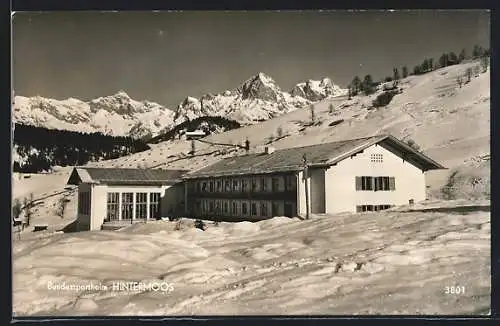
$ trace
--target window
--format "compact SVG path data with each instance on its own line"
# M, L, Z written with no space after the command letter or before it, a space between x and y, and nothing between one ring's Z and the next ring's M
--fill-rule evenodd
M382 163L383 161L383 154L371 154L370 158L371 162L378 163Z
M394 205L359 205L355 207L357 212L376 211L379 211L387 209L393 206Z
M214 181L210 181L209 184L209 190L210 192L214 192Z
M260 208L261 214L262 216L266 216L267 218L268 214L268 206L266 202L262 202L264 203L261 203Z
M375 177L374 180L374 190L377 191L386 191L390 190L389 183L389 177Z
M395 177L379 176L375 177L367 176L363 176L361 177L356 177L355 182L356 190L371 191L386 191L395 190Z
M218 199L215 203L215 213L219 214L220 213L222 212L221 207L221 201L219 200Z
M216 183L216 192L221 192L222 190L222 181L220 180L219 179Z
M202 192L206 192L208 191L207 182L205 181L202 182L201 190Z
M226 180L225 183L225 192L230 192L231 190L231 182L230 180Z
M238 214L238 203L235 201L233 201L232 204L232 215L237 216Z
M133 211L133 197L134 193L130 192L126 192L128 193L122 193L122 220L132 219Z
M256 216L258 215L257 210L257 204L255 203L251 203L251 214L252 216Z
M247 179L243 179L242 182L242 192L247 192L248 190L248 181Z
M161 214L160 213L160 193L151 193L149 194L150 198L150 202L149 206L150 214L150 218L159 218Z
M242 215L247 215L248 213L248 208L247 203L242 203Z
M260 180L260 190L262 191L266 191L268 190L267 183L267 178L263 177Z
M238 191L238 187L239 181L237 180L233 180L232 183L232 191L234 192Z
M210 213L214 213L215 209L214 207L214 203L215 202L211 201L209 203L209 208L208 212Z
M294 175L287 175L285 178L285 185L286 191L292 191L296 190L296 179Z
M254 192L257 190L257 180L253 178L251 181L251 191Z
M136 218L139 219L146 219L147 217L147 193L136 193Z
M272 180L272 192L279 192L279 181L278 177L273 177Z
M226 215L230 214L229 213L229 204L226 200L223 204L223 213Z
M79 195L78 204L78 210L80 214L89 215L90 213L90 192L79 192L78 197Z
M206 200L202 200L201 211L202 214L204 214L208 212L208 204Z
M119 218L119 193L117 192L108 192L107 195L107 208L106 219L107 221L118 220Z
M272 205L272 217L278 216L279 214L279 203L277 202L273 202Z
M373 182L372 177L364 176L365 177L361 177L361 181L362 185L361 186L361 190L373 190Z

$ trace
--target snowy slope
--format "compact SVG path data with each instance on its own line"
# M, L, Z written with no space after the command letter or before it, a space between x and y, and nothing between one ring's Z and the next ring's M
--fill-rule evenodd
M312 216L310 221L280 217L260 222L220 223L217 227L208 221L206 232L193 227L193 221L184 220L176 231L176 222L163 221L135 224L119 231L80 232L54 235L39 239L24 238L13 242L13 308L18 316L31 315L55 316L170 315L182 316L199 315L330 315L363 314L488 315L491 302L490 212L479 209L460 214L461 202L435 203L433 207L446 208L448 212L396 211L328 216ZM166 292L113 288L113 282L141 282L145 285L163 285ZM465 292L458 295L445 293L448 286L465 287ZM56 289L63 284L69 287L95 285L95 289Z

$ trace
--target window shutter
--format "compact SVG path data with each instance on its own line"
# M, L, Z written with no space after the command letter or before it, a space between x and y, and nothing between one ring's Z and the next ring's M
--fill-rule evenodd
M389 180L389 189L391 190L395 190L395 177L390 177Z
M376 191L378 190L377 186L378 188L378 177L374 177L370 180L372 180L372 188L375 192Z
M355 177L355 184L356 190L361 190L362 186L362 184L361 177Z

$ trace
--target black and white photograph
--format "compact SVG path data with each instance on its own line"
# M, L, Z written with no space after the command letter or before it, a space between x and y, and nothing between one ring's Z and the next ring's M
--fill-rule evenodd
M15 12L12 16L12 308L14 317L63 316L263 316L491 315L490 148L490 10L419 10L143 11L79 11Z

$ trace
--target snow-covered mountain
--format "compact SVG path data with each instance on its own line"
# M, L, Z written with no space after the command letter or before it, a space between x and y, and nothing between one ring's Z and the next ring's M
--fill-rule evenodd
M55 129L84 132L101 132L105 134L117 136L130 136L138 138L151 134L155 134L164 128L172 125L174 112L156 103L148 101L138 101L131 99L123 90L113 95L99 98L86 102L72 98L61 100L50 99L38 96L29 98L21 96L15 96L13 119L17 123Z
M120 91L113 95L97 98L86 102L72 98L61 100L50 99L38 96L34 97L15 96L13 119L17 123L55 129L84 132L101 132L105 134L117 136L129 136L137 138L148 136L153 136L170 129L177 124L203 116L220 116L246 124L266 120L292 111L331 96L342 95L345 91L332 83L330 79L325 78L320 81L313 81L297 84L290 93L282 91L272 78L263 73L258 73L234 89L225 91L219 94L205 94L199 99L188 96L173 110L156 103L148 101L137 101L129 97L124 91Z
M203 115L214 116L222 116L246 124L266 120L293 111L330 96L340 95L345 92L326 78L321 81L313 81L316 96L312 99L308 99L298 93L292 94L282 91L275 81L264 73L261 72L244 82L238 87L232 90L228 90L219 94L206 94L199 99L192 97L188 97L177 106L176 119L192 119ZM299 84L293 88L301 88Z
M326 77L318 81L314 80L307 80L306 82L302 82L298 84L292 89L290 93L295 96L299 96L312 101L318 101L331 96L346 95L346 90L341 88L333 83L330 78Z

